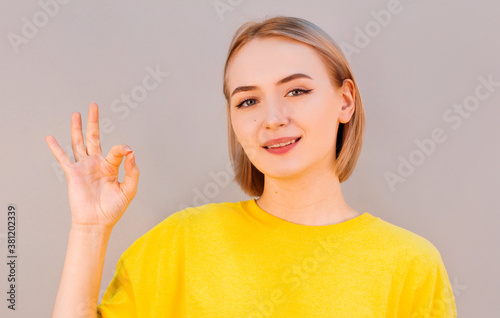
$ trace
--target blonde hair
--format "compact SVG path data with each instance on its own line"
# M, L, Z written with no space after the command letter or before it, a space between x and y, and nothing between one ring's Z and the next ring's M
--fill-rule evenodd
M227 86L227 70L231 57L246 43L253 39L273 37L282 37L298 41L315 49L325 64L331 80L337 87L341 87L345 79L350 79L354 87L354 94L355 110L348 123L339 123L336 145L336 159L333 165L340 182L346 181L353 171L361 151L363 134L365 125L365 114L360 94L349 64L339 47L327 33L313 23L299 17L277 16L270 18L264 18L263 22L250 21L245 23L237 30L232 39L225 64L223 76L223 92L227 102L228 139L230 159L235 173L234 179L240 186L244 192L251 196L261 196L264 188L264 175L253 165L236 138L230 116L230 93Z

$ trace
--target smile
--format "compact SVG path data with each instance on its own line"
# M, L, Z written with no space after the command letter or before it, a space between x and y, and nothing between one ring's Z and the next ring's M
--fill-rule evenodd
M297 138L297 139L277 144L263 147L265 150L272 154L278 155L287 153L288 152L296 146L301 138L302 137Z
M300 139L300 137L295 140L293 140L286 142L280 143L278 144L265 147L263 147L269 149L272 148L276 148L286 146L290 144L292 144L296 142Z

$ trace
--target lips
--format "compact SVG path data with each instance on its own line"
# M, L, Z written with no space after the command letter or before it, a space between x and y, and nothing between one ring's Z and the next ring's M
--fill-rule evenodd
M279 145L280 144L292 142L296 142L302 137L283 137L281 138L273 139L266 142L263 146L265 148L270 149L269 146ZM279 148L277 147L270 147L273 148Z

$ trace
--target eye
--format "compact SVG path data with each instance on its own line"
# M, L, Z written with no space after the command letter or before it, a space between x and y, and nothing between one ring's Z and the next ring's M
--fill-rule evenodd
M242 102L235 106L235 107L240 108L242 107L244 103L251 101L256 101L256 100L252 98L249 98L242 101ZM250 105L245 106L245 107L252 106L252 104Z
M312 89L306 90L297 88L290 91L287 95L293 92L299 92L299 94L293 94L290 96L298 96L308 94L312 91ZM243 107L244 108L248 107L254 105L255 103L248 104L244 107L243 106L244 104L248 102L254 101L256 102L256 99L252 98L249 98L242 101L242 102L235 106L235 107L239 108Z
M302 92L299 94L292 94L292 96L298 96L302 95L307 94L312 91L312 89L306 90L300 89L296 88L298 89L294 89L289 92L289 93L296 92Z

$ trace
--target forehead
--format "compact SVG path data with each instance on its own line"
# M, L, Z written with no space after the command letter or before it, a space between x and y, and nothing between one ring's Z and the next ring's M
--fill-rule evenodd
M273 85L279 80L293 73L303 73L309 75L315 80L328 78L327 71L323 62L319 55L312 47L294 40L284 38L272 37L274 38L254 39L248 42L234 54L228 66L227 72L228 86L231 90L240 85Z

